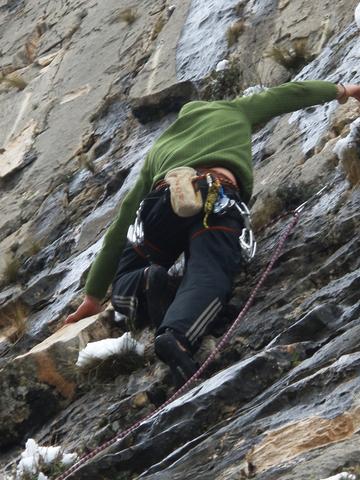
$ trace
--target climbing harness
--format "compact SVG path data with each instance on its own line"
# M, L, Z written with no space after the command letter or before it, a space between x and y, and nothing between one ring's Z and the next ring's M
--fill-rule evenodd
M152 418L178 398L184 394L199 378L233 336L240 323L252 305L256 295L264 283L266 279L280 255L286 241L298 223L300 218L300 214L311 201L318 197L325 191L331 187L329 183L321 189L298 207L287 214L293 214L293 218L281 235L273 254L267 266L263 271L244 306L232 324L222 337L214 350L189 380L181 387L166 401L152 412L136 422L127 429L119 433L78 460L75 464L54 480L67 480L84 465L97 455L121 440L134 431L142 424Z
M208 185L208 190L206 199L204 203L204 215L203 222L204 228L209 228L208 222L208 218L211 213L218 215L223 215L233 208L241 217L244 225L239 240L243 260L248 263L254 258L257 246L254 234L251 227L250 216L250 212L247 206L244 202L238 202L230 198L225 194L224 189L219 179L207 173L205 177ZM174 174L168 177L168 181L172 181L170 188L172 206L175 213L182 213L178 216L190 216L198 213L202 206L202 202L200 192L195 190L191 185L192 194L186 186L187 195L184 195L185 199L180 198L177 191L182 185L178 180L180 178L176 173L177 168L168 173ZM139 205L134 223L130 225L127 234L127 240L135 246L141 246L144 242L144 232L143 223L141 217L141 212L144 205L144 200ZM192 176L192 182L204 177L200 176ZM190 211L192 215L188 215Z

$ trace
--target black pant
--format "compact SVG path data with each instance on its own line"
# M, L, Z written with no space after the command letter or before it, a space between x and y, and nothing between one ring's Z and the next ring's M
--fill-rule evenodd
M177 216L171 208L169 190L152 191L145 199L141 215L144 226L145 242L141 247L135 247L128 243L125 248L113 283L112 302L115 309L129 317L131 321L136 323L146 316L143 288L143 270L152 263L161 265L168 269L174 263L181 253L185 253L185 273L175 297L156 333L161 334L167 327L173 329L180 338L185 338L190 348L195 349L204 334L223 306L228 300L232 290L234 275L238 273L241 261L241 252L239 240L243 224L239 215L234 208L222 215L211 214L208 221L209 229L203 226L203 212L192 217L184 218ZM225 188L225 192L231 199L240 200L236 190ZM202 196L206 196L207 186L202 185Z

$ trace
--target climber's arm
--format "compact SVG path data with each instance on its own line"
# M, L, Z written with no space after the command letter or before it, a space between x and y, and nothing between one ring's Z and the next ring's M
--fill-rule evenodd
M270 88L260 93L245 97L240 97L232 101L243 109L252 125L265 122L278 115L291 112L311 106L321 104L336 99L343 104L350 96L360 100L360 87L356 85L339 85L325 81L315 80L313 81L291 82L276 87Z

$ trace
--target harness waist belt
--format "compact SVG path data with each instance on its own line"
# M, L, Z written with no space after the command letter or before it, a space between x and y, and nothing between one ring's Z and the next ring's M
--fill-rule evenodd
M211 174L214 179L218 179L222 185L233 189L239 191L239 187L225 175L210 168L197 168L198 177L194 180L200 180L206 177L207 174ZM168 187L168 183L163 179L160 179L155 185L153 189L156 190L160 190Z

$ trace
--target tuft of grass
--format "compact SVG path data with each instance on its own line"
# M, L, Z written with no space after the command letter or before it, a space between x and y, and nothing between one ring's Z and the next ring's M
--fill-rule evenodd
M86 169L92 173L93 174L95 174L95 166L90 154L86 153L80 153L79 157L78 155L78 160L81 167Z
M291 367L294 368L298 366L302 361L299 352L295 351L292 353L291 360Z
M27 327L26 323L29 313L29 309L22 303L17 303L12 303L3 309L0 314L0 326L6 327L5 328L4 334L6 335L6 329L10 334L9 340L13 343L17 342L23 337L26 332Z
M5 268L3 274L3 279L6 284L16 283L18 277L18 273L21 265L19 259L12 255L6 260Z
M102 381L115 379L119 374L129 374L144 366L144 358L138 355L134 352L129 352L125 355L113 355L104 360L93 359L93 361L87 365L80 368L74 364L73 366L72 375L80 374L84 382L92 382L93 380Z
M200 99L210 101L216 100L231 99L241 94L243 90L244 80L243 70L242 70L241 65L237 58L230 59L228 68L219 72L214 71L203 80L200 89Z
M28 253L30 256L34 256L41 251L42 247L40 242L33 240L35 241L31 241L28 249Z
M349 473L354 474L356 476L357 480L360 480L360 464L358 464L353 466L344 468L343 471L345 471Z
M151 39L151 41L157 40L156 39L163 28L166 22L164 17L162 16L163 15L159 16L153 28L150 39Z
M236 5L235 4L234 10L235 14L239 17L243 15L244 10L246 3L242 0Z
M238 40L240 36L243 32L245 29L245 24L244 20L238 20L229 27L226 33L228 48L232 47Z
M128 25L132 25L138 17L137 11L133 8L128 8L116 14L116 21L122 21L126 23Z
M288 48L280 46L279 47L275 46L264 56L270 58L271 58L277 63L281 65L288 70L296 71L305 65L312 60L313 56L310 51L308 45L307 39L299 39L292 42L292 46Z
M16 74L11 74L3 76L0 79L0 83L4 82L5 83L18 89L18 90L22 90L26 88L27 84L27 82L20 76Z

